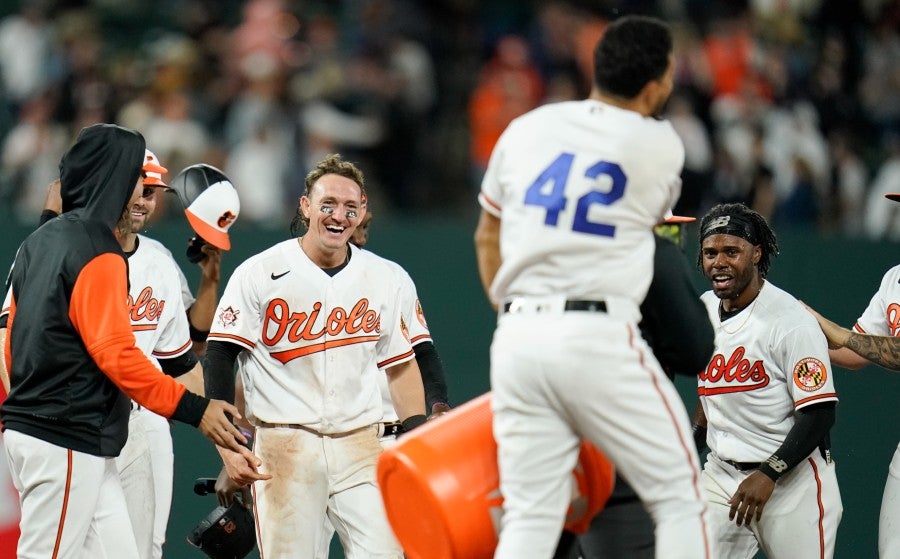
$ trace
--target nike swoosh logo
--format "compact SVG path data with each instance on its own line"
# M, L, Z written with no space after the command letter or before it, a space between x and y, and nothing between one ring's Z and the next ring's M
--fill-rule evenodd
M286 275L291 271L289 270L285 272L277 275L274 273L271 274L271 279L274 280L280 279L282 277Z

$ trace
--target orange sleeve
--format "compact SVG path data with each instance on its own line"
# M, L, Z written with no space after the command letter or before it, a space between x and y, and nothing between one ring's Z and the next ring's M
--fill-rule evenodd
M69 305L69 318L82 339L88 352L98 366L123 392L141 405L160 415L171 418L186 388L161 372L136 346L127 312L127 275L125 263L121 256L111 253L105 253L91 260L81 271L75 283Z

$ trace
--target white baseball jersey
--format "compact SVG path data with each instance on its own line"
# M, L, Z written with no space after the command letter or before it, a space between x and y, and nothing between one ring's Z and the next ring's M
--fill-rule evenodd
M400 288L400 309L402 326L412 346L425 342L431 342L432 340L414 282L407 272L398 264L388 261L396 274L396 280ZM394 408L388 385L386 375L379 375L378 379L382 397L383 421L397 421L398 417Z
M706 370L701 373L698 380L700 400L708 422L708 446L720 459L741 462L763 462L780 447L795 422L794 411L815 403L837 401L826 339L814 318L793 296L766 281L756 299L739 313L723 322L719 316L719 300L711 290L701 296L715 331L715 352Z
M900 336L900 265L892 268L885 273L878 290L871 299L869 304L854 326L855 330L862 333L881 336ZM882 502L879 524L879 557L884 559L900 556L900 491L900 445L898 445L891 462Z
M900 265L892 268L885 273L878 290L871 299L869 305L858 319L854 327L856 331L863 333L882 336L900 336Z
M654 244L651 227L662 221L680 194L684 147L670 124L593 100L547 104L514 120L500 138L492 154L479 197L481 207L502 219L500 240L502 263L490 290L494 303L516 296L564 294L570 298L594 300L620 297L638 306L644 298L652 277Z
M403 330L400 309L400 290L395 273L388 261L351 245L351 258L347 266L332 278L306 256L297 239L290 239L248 259L237 268L229 280L219 304L208 339L235 343L247 350L240 356L247 415L250 420L274 424L300 424L325 434L346 432L380 421L382 417L381 396L377 379L381 369L412 359L414 352Z
M184 303L181 279L183 275L169 252L157 241L138 235L138 248L128 257L129 275L129 314L137 346L152 359L177 357L189 351L192 347Z

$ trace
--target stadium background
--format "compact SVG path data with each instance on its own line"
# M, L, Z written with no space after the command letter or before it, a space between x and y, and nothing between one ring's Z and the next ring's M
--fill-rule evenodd
M8 266L21 239L33 228L47 183L52 179L60 156L83 123L115 121L141 129L172 175L189 163L208 162L226 169L238 188L245 208L232 234L234 248L224 259L223 279L244 258L287 236L287 224L309 162L334 149L359 162L367 172L375 213L371 249L404 265L415 280L447 372L453 403L461 403L488 390L488 350L494 319L478 283L472 239L478 209L474 198L486 153L509 119L545 101L583 97L590 48L609 14L640 12L663 16L678 25L679 86L667 113L686 142L685 194L678 213L697 216L716 201L744 200L771 218L783 247L770 276L774 282L842 324L851 325L875 291L883 272L897 262L900 227L881 191L900 191L900 44L897 1L818 0L723 2L672 0L516 2L357 0L316 2L164 0L150 4L133 0L59 1L4 2L0 14L0 265ZM900 394L900 377L870 366L859 372L835 371L841 402L833 438L845 510L837 541L837 557L874 557L879 504L888 462L900 436L896 407ZM215 453L195 431L176 424L176 494L165 556L176 559L202 556L183 541L187 532L214 504L192 494L193 478L217 474ZM165 203L149 234L168 244L193 284L198 274L182 254L189 232L176 203ZM688 409L697 401L689 379L678 379ZM687 258L696 257L696 230L688 228Z

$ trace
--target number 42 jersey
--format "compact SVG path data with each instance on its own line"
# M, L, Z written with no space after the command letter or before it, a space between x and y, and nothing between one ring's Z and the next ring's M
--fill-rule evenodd
M490 291L495 304L516 296L565 295L568 299L620 299L636 306L643 300L652 278L654 245L652 227L661 221L680 195L684 147L670 124L595 100L580 100L544 105L512 121L494 148L478 199L483 209L501 219L500 242L502 263Z

